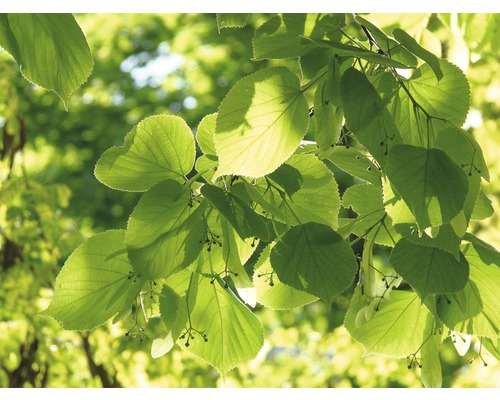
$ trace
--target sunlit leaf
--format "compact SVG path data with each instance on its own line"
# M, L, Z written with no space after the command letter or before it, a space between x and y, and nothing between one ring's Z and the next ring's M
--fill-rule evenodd
M457 332L485 337L496 340L500 332L500 311L498 307L500 288L500 255L495 249L471 235L467 234L465 238L468 242L462 246L462 251L470 266L469 280L463 291L466 307L462 307L455 297L441 298L438 305L439 316L449 328Z
M439 81L433 70L428 64L424 64L415 71L412 76L407 82L409 91L414 99L430 116L447 120L451 122L457 126L461 126L465 120L469 109L470 101L470 90L468 82L462 70L453 64L446 60L440 58L439 62L443 76Z
M216 119L218 114L214 113L206 116L201 120L196 133L196 140L199 146L205 155L212 156L217 156L214 140Z
M54 296L50 305L41 315L53 316L66 329L89 330L103 324L123 309L127 307L131 307L132 303L144 284L144 280L131 275L132 268L128 260L124 240L125 230L110 230L93 236L80 245L68 258L56 280Z
M66 109L71 94L87 80L93 68L93 58L84 35L74 18L71 14L46 14L28 13L16 14L0 14L0 45L11 54L19 65L23 76L29 81L57 93L64 103Z
M365 305L359 287L356 287L345 321L345 326L355 340L363 344L366 350L366 354L379 354L397 357L406 357L416 352L421 346L423 342L431 333L426 321L431 315L427 307L421 304L419 297L413 292L393 290L390 298L380 302L379 310L373 313L371 318L360 325L356 326L355 319L358 312Z
M271 265L276 272L281 282L321 298L329 303L333 297L341 293L352 281L357 270L357 262L351 248L345 240L328 226L312 222L293 227L284 234L271 251Z
M189 324L186 329L192 328L204 334L206 339L195 331L189 331L195 338L187 341L188 336L182 337L177 342L181 347L198 356L214 367L224 376L233 368L249 361L256 357L264 342L262 325L258 318L226 288L220 285L217 281L211 284L210 279L200 276L198 283L196 302L190 313Z
M181 180L193 169L195 154L195 145L193 135L189 127L180 117L169 115L156 115L144 119L126 135L123 146L110 148L103 154L96 165L95 175L101 182L114 189L129 191L145 191L165 179L174 179Z
M276 67L261 70L238 81L221 103L216 123L215 143L219 160L219 167L214 178L227 174L240 175L254 178L266 175L278 168L295 150L306 133L309 122L309 111L308 104L301 90L298 78L286 68Z

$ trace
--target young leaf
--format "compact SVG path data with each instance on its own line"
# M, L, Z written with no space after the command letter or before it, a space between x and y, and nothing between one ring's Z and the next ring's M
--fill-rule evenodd
M462 254L459 261L458 261L450 254L439 249L416 245L402 239L397 243L392 252L389 260L396 270L415 290L424 301L429 294L444 293L452 293L457 292L464 288L469 276L469 264Z
M355 133L356 137L368 150L378 162L381 167L385 167L387 156L392 147L401 143L401 139L396 125L380 96L364 74L354 68L350 68L343 74L341 82L341 95L342 103L347 124L351 130Z
M276 272L280 281L296 289L301 290L323 299L328 303L337 295L347 288L352 281L357 270L357 263L351 247L334 231L330 227L312 222L306 224L293 227L284 234L272 250L270 259L272 267Z
M128 260L124 240L125 230L110 230L96 235L83 242L68 258L56 280L54 296L50 305L41 315L53 316L65 329L90 330L106 322L123 309L131 306L135 298L139 293L144 283L144 279L140 277L136 278L130 275L132 268Z
M211 284L209 279L199 275L196 303L190 311L190 326L206 335L207 342L195 332L193 333L194 339L189 341L189 346L185 347L186 339L179 339L177 343L183 348L203 359L215 368L224 376L233 368L249 361L256 357L264 342L263 337L263 328L258 318L247 308L226 288L216 282Z
M124 145L120 147L113 146L105 152L96 164L95 173L97 179L106 185L114 189L136 192L146 191L156 184L166 179L173 179L182 180L193 168L195 156L195 145L193 136L190 129L181 117L170 115L156 115L144 119L127 134L124 140Z
M465 238L469 242L462 246L462 251L470 266L469 280L463 291L466 307L462 307L455 297L447 300L441 299L438 305L438 313L443 322L452 330L466 334L481 336L496 340L500 332L500 311L498 307L500 288L500 254L493 248L472 235L467 234Z
M86 81L93 68L93 58L84 35L74 18L71 14L42 14L28 13L16 14L0 14L0 45L12 55L20 67L23 75L26 79L46 89L53 90L62 100L66 108L71 94Z
M270 251L273 246L269 245L262 253L260 259L257 263L258 266L254 272L253 279L257 295L257 299L259 303L267 307L275 310L292 309L304 306L317 300L317 297L303 291L296 289L281 282L272 267L270 261Z
M298 78L286 68L280 67L275 67L259 71L238 81L222 102L217 116L216 125L215 143L219 160L219 167L213 179L229 174L240 175L255 178L263 176L272 172L282 164L296 149L306 133L309 122L309 110L307 101L302 92Z
M424 61L431 67L435 74L438 81L443 77L443 73L440 66L439 59L432 53L420 46L416 40L405 32L399 28L395 28L392 33L395 39L399 42L406 48L418 57Z
M388 177L410 209L416 220L421 231L430 226L445 224L450 221L463 209L468 189L467 175L440 149L428 149L407 145L394 146L390 153L386 171Z
M413 353L420 348L423 342L432 332L426 323L431 314L425 305L421 305L418 296L413 292L393 290L389 299L381 300L378 311L374 312L369 320L361 320L362 324L356 325L356 315L366 305L360 290L356 287L344 322L347 329L355 340L363 344L367 354L379 354L396 357L405 357Z

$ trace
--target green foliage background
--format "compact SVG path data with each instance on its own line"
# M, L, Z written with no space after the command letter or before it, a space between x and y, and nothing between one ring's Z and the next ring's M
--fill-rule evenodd
M86 238L108 229L122 229L139 198L138 194L109 190L96 180L93 173L95 164L105 149L122 144L124 135L131 127L150 115L164 113L182 116L193 131L205 115L215 112L227 92L239 79L264 67L285 65L293 71L299 68L293 61L253 61L251 44L254 32L269 16L250 15L244 28L226 28L218 32L215 15L194 14L172 15L107 15L76 15L93 53L94 69L89 79L67 102L68 112L56 95L26 82L13 59L4 51L0 52L0 114L4 139L0 179L0 387L90 387L113 386L136 387L421 387L419 373L400 360L373 356L362 358L362 346L354 342L342 325L349 298L342 296L335 298L332 310L318 302L293 311L275 311L258 307L257 313L264 326L265 345L255 360L233 371L223 380L216 371L200 360L178 349L156 359L150 357L150 341L161 329L158 321L152 321L145 333L133 329L127 338L124 333L134 328L134 321L128 320L116 325L109 324L85 334L62 330L54 319L37 316L50 302L55 277L71 252ZM423 46L455 63L465 71L472 88L472 115L481 116L480 122L470 120L469 129L482 147L491 177L485 190L495 209L499 210L500 176L499 101L500 97L498 15L378 15L365 17L388 32L397 27L417 36ZM496 374L500 373L500 363L487 355L488 368L478 359L463 367L463 359L476 357L478 349L472 349L463 357L459 357L449 339L441 354L444 387L497 387ZM474 224L473 233L500 249L498 213L488 219ZM353 183L350 176L338 170L335 175L342 190ZM4 138L10 139L23 153L9 154ZM375 256L375 263L387 255L382 253Z

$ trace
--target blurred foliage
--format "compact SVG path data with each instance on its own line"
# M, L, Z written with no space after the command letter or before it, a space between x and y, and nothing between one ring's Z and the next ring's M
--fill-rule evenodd
M215 15L201 14L163 15L76 15L94 56L95 68L89 80L69 101L67 113L57 96L28 83L22 77L17 66L7 53L0 51L0 128L1 132L0 195L0 387L100 387L104 386L151 387L421 387L419 373L400 360L372 356L364 358L362 346L354 342L341 325L349 299L339 296L330 309L323 303L316 303L297 310L282 312L261 309L257 311L265 327L266 342L258 357L249 364L231 372L225 381L209 366L185 352L175 351L157 359L150 357L150 339L161 335L163 329L159 320L151 320L144 334L123 335L136 324L132 319L116 325L106 325L88 334L62 330L54 320L36 315L49 304L54 280L64 261L76 246L94 233L110 228L122 228L138 199L138 194L108 190L95 179L93 170L98 157L110 146L120 144L132 125L151 114L166 113L182 116L194 131L202 117L215 111L226 93L238 79L265 66L267 61L252 61L252 34L266 16L250 15L246 28L225 28L218 32ZM399 26L436 54L446 57L463 69L472 85L472 110L466 124L483 148L492 179L485 189L496 210L500 208L500 71L498 67L500 16L485 14L470 15L374 14L368 18L389 33ZM444 387L498 387L500 363L474 345L464 357L474 361L464 367L449 338L442 355ZM475 234L500 249L500 217L496 214L487 220L475 224ZM346 187L345 175L335 172L340 185ZM489 363L485 368L477 352ZM298 68L291 60L287 65Z

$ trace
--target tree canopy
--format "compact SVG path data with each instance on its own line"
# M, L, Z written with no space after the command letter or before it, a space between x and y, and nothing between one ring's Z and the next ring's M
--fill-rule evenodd
M500 263L497 214L500 185L498 162L498 14L277 14L197 14L141 15L0 14L1 157L0 170L0 387L92 386L241 387L406 387L497 386L500 324Z

